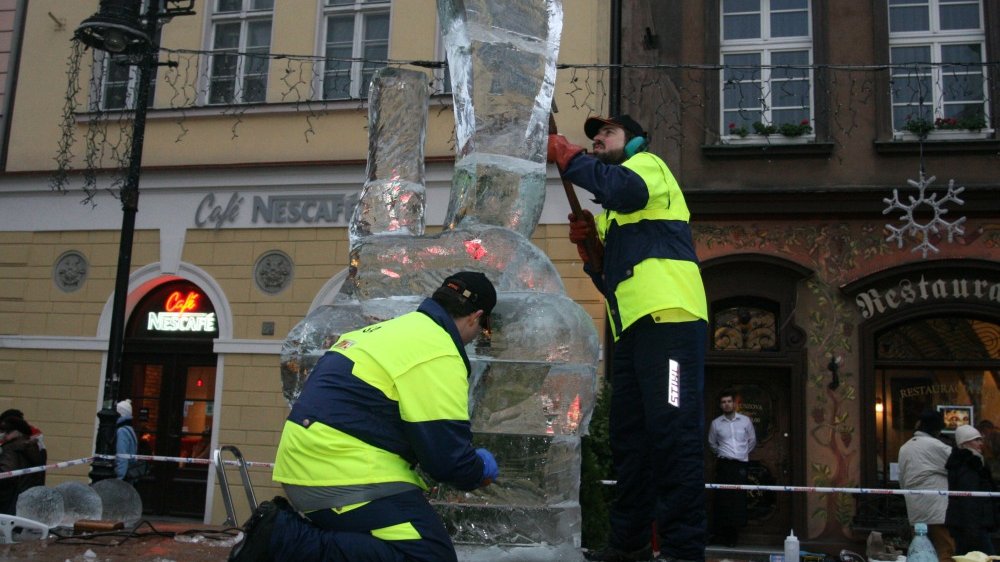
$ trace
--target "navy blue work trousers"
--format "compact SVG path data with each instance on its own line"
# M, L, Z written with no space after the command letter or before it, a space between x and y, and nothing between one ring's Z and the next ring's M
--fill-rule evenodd
M339 514L331 510L321 510L307 513L308 522L292 512L281 512L274 526L270 541L270 551L275 562L457 562L455 549L441 520L419 489L374 500L363 506ZM408 523L419 533L419 538L408 537L397 540L383 540L372 535L371 531Z
M627 328L615 344L612 367L610 417L610 442L617 479L616 498L610 513L611 545L632 550L650 543L652 523L656 522L660 551L668 556L692 560L704 560L706 527L703 450L704 446L704 362L707 331L707 322L656 323L648 315ZM671 389L670 360L677 362L678 376Z

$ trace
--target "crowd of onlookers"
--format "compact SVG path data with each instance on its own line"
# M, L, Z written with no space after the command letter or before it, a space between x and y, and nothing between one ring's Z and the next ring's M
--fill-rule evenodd
M972 425L961 425L953 430L954 447L940 438L945 423L940 411L927 411L922 414L913 437L902 446L899 453L899 482L902 489L914 489L987 492L996 492L997 488L984 452L986 445L983 434ZM925 495L909 495L905 497L910 523L927 523L928 534L941 560L948 560L954 555L977 551L990 555L997 554L991 535L996 531L1000 522L1000 502L994 497L980 497ZM980 426L986 431L993 429L990 424Z
M0 414L0 473L32 467L45 465L47 461L47 453L41 431L26 421L22 411L15 409L9 409ZM0 480L0 513L14 515L17 499L21 492L32 487L45 484L46 471L33 473Z

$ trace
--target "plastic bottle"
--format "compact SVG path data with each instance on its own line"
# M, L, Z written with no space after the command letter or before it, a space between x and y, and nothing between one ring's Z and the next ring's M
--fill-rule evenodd
M800 559L800 548L798 538L794 535L794 531L792 528L788 537L786 537L784 544L784 556L783 558L784 562L798 562Z
M930 540L927 536L927 525L921 522L915 524L914 530L915 534L910 543L907 553L907 562L937 562L938 558L937 554Z

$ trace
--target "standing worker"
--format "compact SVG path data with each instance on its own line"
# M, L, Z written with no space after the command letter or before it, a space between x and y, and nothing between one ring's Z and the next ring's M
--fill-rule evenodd
M899 485L901 489L940 490L948 490L948 475L946 464L951 452L951 447L938 438L944 426L943 413L933 410L927 410L920 415L915 432L911 438L901 446L898 456ZM928 536L941 560L950 560L955 553L954 542L945 524L945 518L949 503L949 497L945 495L905 495L905 500L908 517L911 526L921 522L927 524Z
M722 484L748 484L749 453L756 447L756 437L752 419L736 411L735 392L731 390L724 390L719 395L719 406L723 413L712 421L708 437L709 446L716 458L716 482ZM712 523L714 538L727 547L737 546L740 529L747 524L747 493L741 490L715 490L714 494Z
M229 561L411 561L444 562L457 560L454 547L442 522L423 494L427 486L415 470L417 466L435 479L468 491L489 484L498 477L497 462L487 449L472 449L468 404L470 362L464 348L486 328L497 298L493 284L480 272L459 272L449 277L416 311L343 335L314 367L283 428L272 478L282 484L288 498L262 503L246 525L247 538L232 549Z
M593 142L593 157L559 135L549 135L548 159L558 165L563 177L591 193L604 210L597 219L588 211L570 215L570 240L577 244L586 271L604 296L615 342L611 377L610 442L617 479L616 498L610 513L611 534L607 548L586 554L591 560L616 561L650 560L651 554L651 530L655 521L661 553L657 560L705 560L703 376L707 326L706 299L689 224L689 212L680 187L663 160L647 151L648 137L641 126L628 115L607 118L591 117L584 124L585 133Z

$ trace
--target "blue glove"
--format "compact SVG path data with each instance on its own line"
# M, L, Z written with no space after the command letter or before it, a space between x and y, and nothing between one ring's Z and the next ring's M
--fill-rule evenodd
M486 448L479 448L474 451L483 462L484 466L482 481L483 486L488 485L497 479L499 472L498 465L493 455Z

